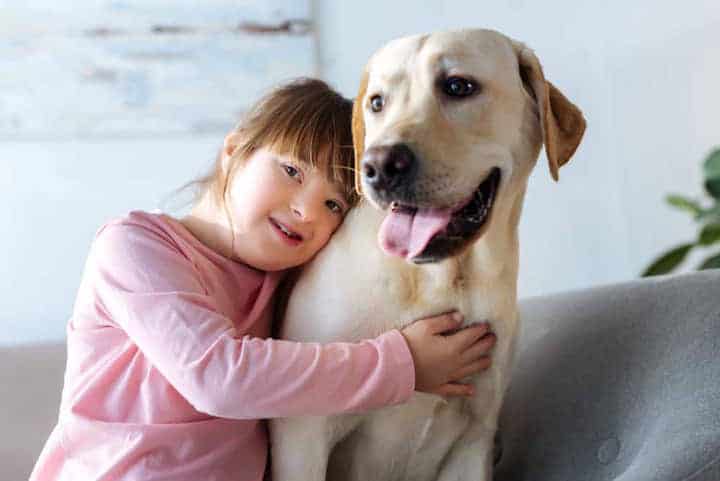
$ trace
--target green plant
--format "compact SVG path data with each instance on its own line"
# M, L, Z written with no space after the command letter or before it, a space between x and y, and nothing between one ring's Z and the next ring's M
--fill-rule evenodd
M673 207L689 212L700 225L700 231L696 240L676 246L653 261L649 267L642 273L642 277L669 273L681 264L694 247L709 247L720 242L720 148L716 148L705 160L703 168L704 176L704 187L713 204L705 207L698 201L678 195L668 195L665 200ZM720 268L720 250L703 260L698 269Z

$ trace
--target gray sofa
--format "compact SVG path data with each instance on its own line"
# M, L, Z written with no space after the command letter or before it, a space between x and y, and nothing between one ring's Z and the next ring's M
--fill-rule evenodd
M648 279L522 301L523 335L511 384L500 421L500 459L496 467L496 481L720 481L720 270Z
M502 413L496 481L691 481L720 481L720 270L649 279L524 300L521 304L523 327L513 380ZM0 348L0 385L2 389L0 416L0 479L6 481L25 480L56 418L64 367L64 344Z

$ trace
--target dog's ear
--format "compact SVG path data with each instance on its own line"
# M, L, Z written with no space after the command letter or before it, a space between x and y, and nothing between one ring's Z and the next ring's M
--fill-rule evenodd
M549 162L550 173L556 182L559 178L558 172L560 167L567 163L575 152L583 136L586 126L586 122L581 111L571 102L553 85L545 79L539 60L532 50L520 43L516 43L515 47L518 58L521 78L528 92L536 99L547 157Z
M366 92L368 80L368 73L366 68L362 76L358 93L353 103L352 120L352 132L355 161L355 187L358 194L362 196L361 183L361 163L364 150L365 129L363 113L363 103Z

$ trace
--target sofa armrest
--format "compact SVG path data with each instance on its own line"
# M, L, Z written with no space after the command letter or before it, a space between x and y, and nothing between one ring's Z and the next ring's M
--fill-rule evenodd
M524 300L521 304L522 335L519 344L511 385L506 396L500 423L502 457L496 467L496 481L604 480L717 481L720 477L720 269L682 275L643 279L631 282Z

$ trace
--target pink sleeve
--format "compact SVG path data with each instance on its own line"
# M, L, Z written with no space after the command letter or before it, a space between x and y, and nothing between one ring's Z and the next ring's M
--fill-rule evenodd
M374 339L356 343L301 343L270 339L252 338L236 331L231 321L218 312L211 297L206 292L193 265L172 242L158 233L139 225L116 224L105 227L96 237L88 262L88 273L93 276L94 293L100 308L124 331L178 392L198 410L217 417L252 419L301 415L323 415L364 410L404 402L412 395L414 388L414 369L412 357L403 336L395 329Z

